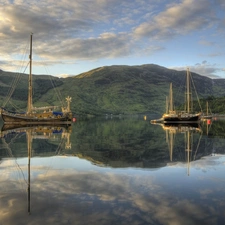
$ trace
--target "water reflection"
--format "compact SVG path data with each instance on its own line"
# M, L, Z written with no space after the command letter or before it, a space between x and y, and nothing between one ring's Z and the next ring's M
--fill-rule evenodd
M21 133L16 129L12 132L7 131L2 133L0 170L2 175L0 179L0 194L1 207L0 220L2 224L40 224L44 222L48 224L155 224L224 224L224 204L223 198L225 193L224 186L224 159L222 155L224 150L225 142L221 137L224 126L216 122L209 131L209 137L205 133L205 127L201 127L201 132L193 132L193 144L198 144L199 135L203 134L197 152L193 151L196 159L192 163L190 176L186 176L186 168L185 147L183 143L186 128L181 132L175 132L172 161L168 149L168 137L162 127L151 125L147 120L133 119L97 121L76 121L68 135L71 142L71 149L66 149L67 138L60 133L54 132L51 136L47 132L39 133L37 129L31 132L33 136L30 169L30 183L31 215L27 216L27 188L28 166L26 129L20 127ZM216 153L211 157L212 150Z
M199 123L181 124L171 124L157 123L154 125L160 125L165 132L166 136L166 141L168 145L168 146L170 158L171 163L173 160L174 142L175 144L176 135L182 134L183 136L183 150L185 157L187 165L187 171L188 177L190 174L190 163L192 160L196 160L196 156L200 145L203 132L201 128ZM198 142L194 141L194 134L195 134L197 133L198 138Z
M164 131L160 127L149 124L149 121L130 119L119 120L93 121L91 123L79 124L79 131L75 130L72 139L77 141L72 144L77 150L73 153L81 158L86 158L96 164L99 165L109 166L115 168L127 167L148 168L158 168L165 167L171 160L171 155L168 151L166 136ZM200 132L196 132L194 140L196 143L196 136L198 140L200 135L204 136L201 139L196 157L197 160L204 156L211 154L214 141L213 139L209 139L205 132L205 128L204 126L201 133L199 127L194 127ZM173 161L184 161L184 136L181 131L176 136L176 145L173 151ZM172 131L170 127L170 134ZM165 126L164 129L168 129Z
M4 145L5 148L7 149L10 156L13 157L13 155L11 149L11 145L15 140L15 139L19 138L25 134L26 134L27 150L27 160L28 158L27 167L27 194L28 208L27 208L29 215L31 210L30 207L30 188L31 182L30 184L31 176L31 163L30 165L32 154L32 144L34 139L40 139L44 140L49 139L55 139L57 134L57 136L61 135L61 140L65 140L66 138L66 141L64 141L65 149L71 149L70 137L71 131L71 126L65 125L66 126L60 125L53 126L47 125L27 125L23 126L19 124L4 124L1 130L0 136ZM56 153L60 152L59 151L59 148L57 148ZM62 146L62 142L59 145L61 149ZM24 177L24 173L22 170L23 175ZM9 142L6 141L9 140Z

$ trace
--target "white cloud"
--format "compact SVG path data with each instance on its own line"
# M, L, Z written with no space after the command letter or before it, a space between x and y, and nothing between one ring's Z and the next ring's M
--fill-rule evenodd
M215 11L223 9L224 5L223 1L217 0L217 4L212 5L211 0L198 0L200 1L189 0L175 1L169 4L164 0L152 1L136 0L132 1L128 0L99 0L95 1L85 0L80 0L72 1L66 0L58 1L48 0L44 1L24 0L16 0L12 1L1 1L0 12L0 39L3 44L0 47L0 51L1 69L8 69L13 66L9 64L14 60L18 60L18 55L22 53L25 45L29 40L30 31L34 33L34 53L41 59L59 64L77 60L93 62L100 59L115 60L127 57L134 61L133 57L140 57L138 61L145 60L145 56L152 56L157 52L162 54L167 51L167 44L175 37L179 37L184 36L192 32L203 32L212 28L214 29L213 35L216 36L218 31L222 38L224 35L224 13ZM219 47L218 41L210 39L209 36L203 35L202 43L208 48ZM61 73L67 73L65 70Z
M209 77L213 79L218 78L222 78L217 75L216 75L218 71L222 71L222 70L219 66L215 64L211 64L205 60L199 63L194 64L196 65L188 65L189 68L191 72L195 72L195 73ZM187 67L174 67L171 69L182 70L186 70Z
M68 74L60 74L56 76L60 78L66 78L71 76Z
M183 35L189 32L195 31L200 29L204 29L207 27L216 19L213 15L209 0L205 5L205 1L201 0L197 1L191 0L184 0L178 4L168 5L167 9L152 17L152 18L149 22L145 22L139 25L134 31L136 35L142 36L146 36L157 39L168 39L174 36L179 34ZM206 15L207 12L207 17Z

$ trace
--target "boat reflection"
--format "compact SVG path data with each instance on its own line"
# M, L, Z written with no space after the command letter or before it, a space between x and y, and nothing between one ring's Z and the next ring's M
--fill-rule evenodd
M54 138L57 136L61 135L61 144L60 142L59 147L56 152L58 153L62 147L62 143L64 143L65 150L66 149L71 149L70 136L72 130L70 125L45 125L29 125L23 126L16 124L4 124L1 130L0 136L3 142L9 151L11 152L10 155L13 156L10 146L12 140L15 141L15 137L21 134L26 134L27 146L27 154L28 162L27 175L28 173L27 182L27 188L28 208L27 210L30 215L31 210L30 207L30 199L31 201L30 194L31 181L30 183L31 175L31 166L32 148L32 144L34 139L47 139ZM7 143L6 139L10 139L9 143Z
M196 156L200 143L201 138L203 133L199 123L173 124L153 123L159 125L160 125L166 133L166 143L167 141L169 151L170 161L173 162L173 160L174 144L176 135L181 134L183 134L184 148L185 156L185 160L187 164L187 171L188 177L190 174L190 162L196 160ZM195 134L197 133L199 137L197 142L195 141L194 143L194 134Z

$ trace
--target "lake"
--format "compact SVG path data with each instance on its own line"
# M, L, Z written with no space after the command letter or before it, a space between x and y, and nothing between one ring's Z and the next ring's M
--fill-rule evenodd
M180 126L168 127L150 123L151 116L115 117L110 116L106 118L94 118L87 120L78 120L69 127L27 127L18 128L2 127L0 143L0 225L17 224L89 224L108 225L116 224L125 225L129 224L140 225L150 224L163 225L225 224L225 120L204 121L198 126Z

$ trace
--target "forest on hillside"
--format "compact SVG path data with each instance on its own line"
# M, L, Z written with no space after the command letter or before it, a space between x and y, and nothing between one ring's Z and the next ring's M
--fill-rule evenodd
M165 112L166 96L168 96L170 83L173 83L175 104L177 108L182 108L184 103L185 83L186 71L178 71L152 64L147 65L133 66L107 66L98 68L79 75L66 78L60 78L47 75L33 75L33 101L34 106L60 105L65 104L65 98L71 95L72 99L71 109L75 115L104 115L109 114L120 115L141 114L154 113L161 114ZM206 101L212 113L225 113L225 79L212 79L198 74L192 73L192 77L195 84L195 88L198 92L201 105L200 107L195 104L194 109L198 111L205 111ZM6 107L10 110L22 110L26 109L28 78L28 74L19 74L2 71L0 71L0 103L2 107L11 92L11 85L17 80L18 85L12 93ZM192 99L196 102L198 100Z

